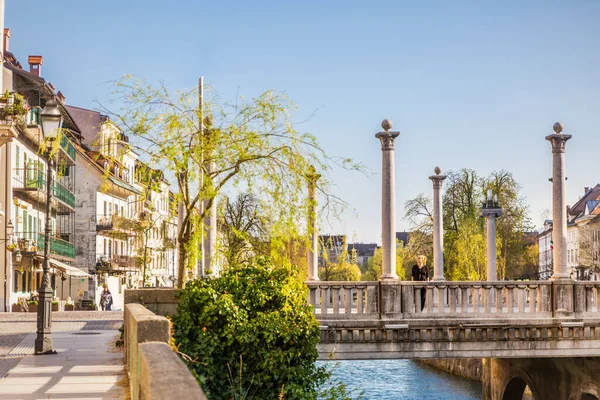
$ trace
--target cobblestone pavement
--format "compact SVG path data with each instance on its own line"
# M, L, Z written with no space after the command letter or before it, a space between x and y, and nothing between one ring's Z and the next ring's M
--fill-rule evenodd
M27 354L33 353L33 342L35 338L37 313L0 313L0 379ZM117 330L123 322L123 312L73 311L71 312L52 312L52 331L57 332Z

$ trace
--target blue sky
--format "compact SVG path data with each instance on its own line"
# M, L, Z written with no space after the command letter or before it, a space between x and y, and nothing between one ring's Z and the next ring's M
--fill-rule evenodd
M600 2L596 1L417 1L359 2L347 1L162 1L148 0L58 1L6 0L5 25L13 31L10 48L25 65L29 54L44 55L43 75L65 94L69 104L95 109L97 100L107 101L111 81L130 73L157 81L163 79L171 88L189 88L201 74L225 98L233 98L238 90L249 97L270 88L285 91L299 104L298 118L317 112L300 130L312 132L331 155L355 158L373 171L371 177L337 170L331 178L337 182L336 194L349 201L356 213L347 213L340 222L324 223L326 233L341 232L362 241L380 241L380 177L381 150L375 135L383 118L390 118L401 134L396 143L397 230L410 228L404 217L404 202L420 193L432 193L431 182L427 179L437 164L445 171L469 167L484 175L496 169L511 170L530 204L532 222L539 226L541 211L551 208L551 151L545 135L552 133L552 124L559 119L573 137L566 145L567 201L572 205L583 193L583 187L598 184L600 134Z

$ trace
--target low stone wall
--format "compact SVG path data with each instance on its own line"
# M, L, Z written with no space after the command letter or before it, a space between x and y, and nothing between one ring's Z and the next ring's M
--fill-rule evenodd
M470 379L480 381L482 380L482 359L478 358L463 358L461 359L458 358L454 359L429 359L419 360L423 363L444 371L446 371L459 376Z
M168 319L157 315L140 304L131 303L125 305L124 326L124 352L125 363L129 373L131 400L146 399L162 399L183 398L206 399L205 395L197 382L187 367L171 349L168 344L170 339L170 325Z
M177 311L178 297L179 289L161 288L145 288L143 289L126 289L124 295L124 304L137 303L143 305L157 315L168 316L175 315Z

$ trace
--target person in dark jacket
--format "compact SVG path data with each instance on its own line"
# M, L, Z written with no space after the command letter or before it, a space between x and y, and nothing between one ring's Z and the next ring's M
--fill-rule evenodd
M426 265L427 257L423 255L419 255L417 258L417 264L413 266L412 270L411 279L413 281L429 281L429 267ZM421 290L421 311L423 310L425 303L426 293L426 289L424 286Z
M103 311L111 311L112 301L113 303L112 295L106 284L105 283L104 288L102 294L101 293L100 304L101 306Z

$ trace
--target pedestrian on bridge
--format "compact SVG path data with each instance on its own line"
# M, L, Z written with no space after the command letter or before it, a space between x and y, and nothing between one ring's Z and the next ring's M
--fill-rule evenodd
M429 268L426 264L427 258L425 255L419 255L417 258L417 264L413 266L412 270L411 281L429 281ZM425 303L426 292L426 288L424 286L421 290L421 311L423 310Z

